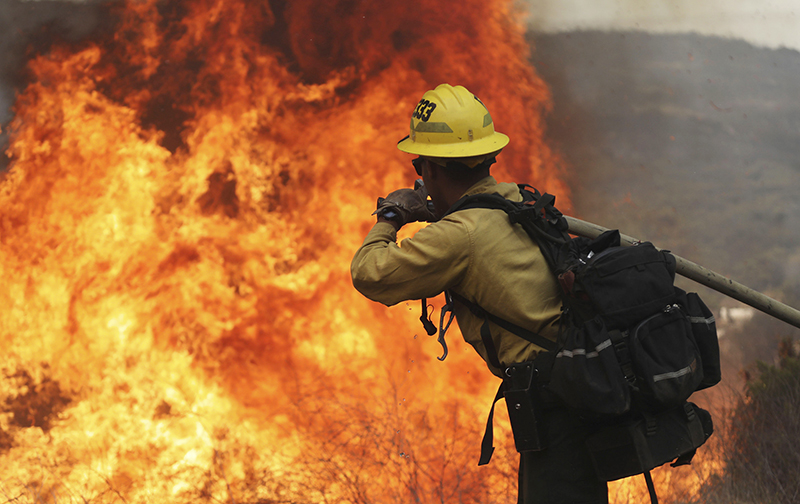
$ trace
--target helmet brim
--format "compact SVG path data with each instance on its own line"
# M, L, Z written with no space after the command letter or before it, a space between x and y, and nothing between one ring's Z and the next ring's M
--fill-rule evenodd
M434 143L415 141L408 136L401 140L397 145L398 149L404 152L417 155L424 156L447 158L460 158L485 155L502 149L510 142L509 137L499 132L495 132L487 137L472 141L453 143Z

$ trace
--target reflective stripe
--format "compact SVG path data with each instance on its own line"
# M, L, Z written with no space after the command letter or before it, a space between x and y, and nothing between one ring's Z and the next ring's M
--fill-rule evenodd
M417 132L436 133L452 133L453 131L447 123L441 122L424 122L420 121L411 129Z
M596 346L595 351L599 352L613 345L610 339L608 339Z
M695 366L691 365L677 371L655 375L653 377L653 381L656 382L662 381L668 379L672 379L677 378L683 376L692 372Z
M599 353L607 348L611 347L612 343L610 339L607 339L596 346L594 351L588 352L582 348L578 348L571 351L569 350L563 350L559 352L556 356L556 358L563 357L567 357L571 358L577 355L583 355L587 358L594 358L599 356Z
M707 318L701 317L694 317L690 316L689 319L690 323L694 324L699 323L704 323L708 325L715 323L715 319L713 315Z

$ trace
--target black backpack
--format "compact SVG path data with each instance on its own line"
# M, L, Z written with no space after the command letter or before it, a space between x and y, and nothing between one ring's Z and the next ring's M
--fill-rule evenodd
M493 314L455 293L447 293L485 321L480 333L492 363L507 373L495 399L505 396L517 451L546 449L536 427L539 404L554 398L590 421L594 432L586 441L599 477L608 481L644 473L653 503L657 502L649 470L673 460L673 466L689 464L696 449L714 432L710 414L686 400L694 392L720 382L719 349L713 315L696 293L687 293L673 285L676 266L675 257L646 241L630 247L621 247L619 231L608 231L594 239L570 237L566 218L554 207L555 197L520 184L523 202L513 202L497 194L482 194L464 197L453 205L448 213L471 208L486 208L506 211L512 225L519 223L538 246L562 288L562 326L556 343ZM500 363L490 334L489 321L545 349L533 362L508 365ZM492 454L491 410L479 464L487 464Z

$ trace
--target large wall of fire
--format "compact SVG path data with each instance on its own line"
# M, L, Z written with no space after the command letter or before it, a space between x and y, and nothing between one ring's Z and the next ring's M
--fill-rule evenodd
M488 104L499 130L513 138L496 170L501 178L532 182L569 200L558 159L543 142L541 114L549 108L549 92L527 61L528 49L511 2L478 0L409 2L189 0L169 2L130 0L104 6L103 28L81 41L40 40L32 51L7 133L9 168L0 184L0 337L2 344L0 391L0 492L30 502L394 502L398 501L477 502L515 500L514 454L499 450L492 468L476 468L480 426L495 385L477 357L451 336L452 353L444 365L435 360L439 347L420 330L417 304L385 308L362 299L350 286L348 261L369 227L376 197L414 180L409 158L395 149L420 94L442 82L465 85Z

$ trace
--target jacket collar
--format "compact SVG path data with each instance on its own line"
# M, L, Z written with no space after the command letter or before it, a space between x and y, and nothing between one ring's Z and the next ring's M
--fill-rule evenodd
M496 187L498 184L496 180L493 176L487 176L476 183L467 190L461 197L470 196L477 194L489 193L496 192Z

